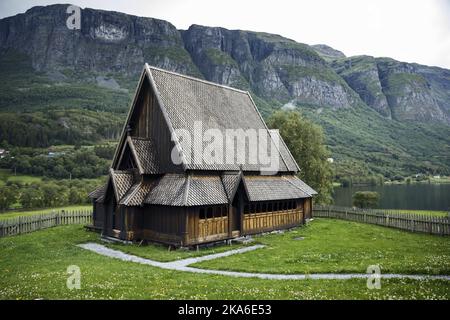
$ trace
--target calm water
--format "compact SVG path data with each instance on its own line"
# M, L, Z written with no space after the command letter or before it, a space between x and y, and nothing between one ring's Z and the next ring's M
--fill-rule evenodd
M334 204L341 206L352 206L352 196L355 191L376 191L380 194L379 208L392 209L410 209L433 210L450 210L450 184L412 184L410 185L393 185L373 186L351 187L348 188L340 187L334 189Z

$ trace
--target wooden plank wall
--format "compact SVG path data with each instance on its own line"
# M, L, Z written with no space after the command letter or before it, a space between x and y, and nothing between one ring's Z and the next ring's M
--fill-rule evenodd
M149 138L156 142L155 145L157 152L158 161L161 165L161 171L165 173L172 172L181 172L182 168L178 165L174 165L171 156L174 145L174 143L171 139L171 133L161 110L159 106L155 95L151 90L148 80L145 80L141 93L138 99L134 115L131 120L131 124L132 128L131 135L142 138Z
M292 227L296 226L302 223L303 219L303 211L299 208L295 209L287 210L270 212L258 213L250 213L244 215L244 219L243 234L251 234L263 232L271 231L279 229Z
M450 217L438 217L420 214L407 214L386 210L381 210L361 209L341 207L331 206L320 206L316 205L314 208L314 216L319 217L334 218L354 221L359 222L379 225L389 227L416 232L420 232L439 235L450 235Z
M186 209L187 215L187 222L185 234L185 242L189 245L222 240L229 238L229 233L228 224L229 222L228 215L224 215L220 217L214 217L206 219L200 219L199 214L199 207L192 207ZM224 211L228 212L227 207Z
M182 236L184 232L186 223L185 208L181 207L159 206L153 205L155 206L145 206L142 213L143 225L142 232L144 239L148 240L157 241L174 244L181 244Z

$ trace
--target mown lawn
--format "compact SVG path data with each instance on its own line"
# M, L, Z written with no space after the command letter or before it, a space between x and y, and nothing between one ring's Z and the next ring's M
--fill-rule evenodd
M344 280L291 280L287 281L239 278L221 276L185 273L160 269L149 266L107 258L80 248L76 244L92 241L98 241L98 235L84 230L82 226L63 226L14 237L0 238L0 299L178 299L446 299L450 298L449 282L441 280L382 280L381 290L368 290L365 279ZM81 290L70 290L66 288L67 268L71 265L78 265L81 270ZM226 260L222 259L222 268L227 266ZM258 261L256 266L265 264L265 261Z
M131 254L154 260L164 262L194 257L223 252L229 250L236 249L243 246L236 244L230 245L222 244L208 248L204 247L197 250L193 249L192 250L178 249L170 249L166 246L162 245L152 244L139 246L136 244L131 244L108 243L100 242L105 246Z
M0 214L0 221L5 219L14 218L21 216L29 216L50 213L55 212L59 212L62 210L68 211L87 210L92 210L92 205L74 205L72 206L67 206L51 208L40 209L32 210L18 210L1 213Z
M10 182L27 183L40 182L42 181L42 177L28 175L24 175L20 174L15 175L8 169L0 169L0 179L3 183L10 181Z
M257 241L268 247L241 255L230 256L219 260L206 261L193 266L216 269L276 273L324 273L328 272L343 273L365 273L369 265L379 265L383 273L428 274L450 274L450 237L444 237L414 233L378 226L334 219L316 219L307 225L282 234L272 234L264 236L255 237ZM294 240L302 236L304 240Z

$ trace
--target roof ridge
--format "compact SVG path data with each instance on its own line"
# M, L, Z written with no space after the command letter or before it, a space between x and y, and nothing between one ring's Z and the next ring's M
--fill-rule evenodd
M142 181L139 181L131 186L129 190L126 192L129 194L125 194L122 198L120 202L121 202L126 205L130 202L132 198L139 188L142 183Z
M128 136L131 138L129 139L138 140L152 141L153 140L149 137L145 137L133 136Z
M162 114L163 118L167 125L173 141L178 152L179 152L181 159L181 164L185 172L187 168L187 165L185 157L185 153L182 147L172 122L165 106L162 100L161 95L155 81L151 70L149 64L145 63L144 69L147 77L150 83L150 86L154 93L157 103Z
M291 158L294 162L294 163L297 168L299 173L301 170L301 169L298 164L296 160L293 156L290 150L286 144L282 136L281 135L280 131L278 129L278 134L282 144L286 147L285 148L291 157ZM280 150L280 154L284 161L284 158ZM285 162L288 169L289 169L286 162Z
M311 195L310 193L306 191L302 188L295 184L293 182L286 178L286 176L282 176L282 178L289 182L289 183L303 192L308 195L312 197L312 193Z
M206 84L231 90L241 93L245 94L249 92L244 90L243 90L232 87L225 85L202 79L191 76L186 75L172 71L167 70L152 66L149 65L149 68L155 70L167 73L185 78Z

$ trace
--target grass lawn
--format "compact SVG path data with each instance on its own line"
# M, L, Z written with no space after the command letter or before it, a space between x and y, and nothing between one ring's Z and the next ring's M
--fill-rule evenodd
M189 299L450 299L450 282L442 280L413 280L383 279L379 290L368 290L364 279L341 280L304 280L300 281L290 280L286 281L238 278L214 275L195 274L166 270L144 265L112 259L78 248L76 244L92 241L98 241L98 234L85 231L82 226L62 226L19 236L0 238L0 299ZM81 271L81 290L66 289L67 269L69 265L78 265ZM308 229L312 229L314 224L323 225L320 221L314 221ZM265 261L257 261L255 267L266 264ZM222 258L222 268L226 267L226 258ZM178 253L173 252L173 257L177 258Z
M9 181L13 182L26 183L40 182L42 181L42 177L28 175L24 175L20 174L15 175L8 169L0 169L0 180L1 180L3 184Z
M378 226L334 219L323 219L317 218L306 226L281 234L274 234L256 237L257 241L268 247L240 255L236 255L217 260L206 261L193 266L215 269L275 273L324 273L328 272L345 273L365 273L369 265L380 265L382 273L429 274L450 274L450 237L444 237L414 233ZM302 236L305 240L293 240Z
M75 205L73 206L69 206L43 209L29 210L21 210L11 211L3 213L0 213L0 220L11 218L15 218L21 216L29 216L42 214L54 212L58 212L62 210L68 211L85 210L92 210L92 205Z
M217 253L239 248L245 245L232 244L234 245L225 245L225 244L207 248L201 248L198 250L187 250L181 249L173 250L175 249L169 250L168 246L153 244L139 246L135 244L130 245L130 244L109 243L100 242L104 245L113 249L119 250L127 253L150 259L158 261L164 262L200 256Z

